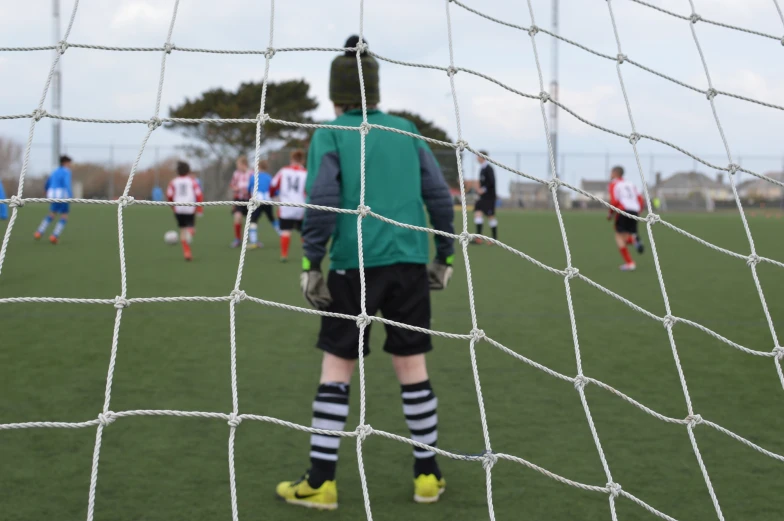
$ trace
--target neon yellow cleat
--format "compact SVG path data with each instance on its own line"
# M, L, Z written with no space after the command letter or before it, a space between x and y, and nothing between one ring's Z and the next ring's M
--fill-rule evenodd
M422 474L414 478L414 501L418 503L436 503L445 490L446 482L443 478L439 479L433 474L426 475Z
M312 488L308 483L307 474L295 482L282 482L277 485L276 490L276 496L290 504L324 510L335 510L338 506L336 481L326 481L317 489Z

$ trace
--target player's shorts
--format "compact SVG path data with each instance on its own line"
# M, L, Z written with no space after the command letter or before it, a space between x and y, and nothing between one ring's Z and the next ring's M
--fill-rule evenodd
M240 213L244 216L247 216L248 212L248 207L244 205L233 205L231 211L232 215L239 212ZM239 202L246 202L249 200L247 199L234 198L234 201Z
M495 198L490 198L480 197L480 199L476 202L474 212L478 211L483 213L486 217L491 217L495 215L496 207L496 202Z
M368 316L373 316L380 310L384 318L397 322L429 329L431 316L429 283L426 266L419 264L395 264L390 266L367 268L365 272L367 289L366 307ZM317 348L343 359L358 359L359 331L356 322L352 320L322 316ZM330 270L327 282L333 301L326 311L357 316L361 313L359 269L341 271ZM384 325L387 335L383 350L393 355L408 356L424 353L432 349L430 335L390 325ZM368 356L371 324L365 328L364 355Z
M195 226L195 214L181 214L175 213L175 217L179 228L191 228Z
M251 223L257 223L259 219L262 215L266 215L270 222L274 222L273 211L272 206L268 205L260 205L251 215Z
M637 234L638 225L638 221L621 214L616 214L615 227L616 232L620 233L624 233ZM631 215L638 216L638 212L629 211L625 212Z
M51 203L50 210L52 213L67 214L69 213L69 203Z
M302 227L303 220L293 219L286 219L280 218L280 230L285 231L296 230L301 231Z

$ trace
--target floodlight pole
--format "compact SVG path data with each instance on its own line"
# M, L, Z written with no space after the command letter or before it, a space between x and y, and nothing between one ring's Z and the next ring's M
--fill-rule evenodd
M61 61L58 60L52 79L52 113L55 115L60 115L61 109ZM59 167L59 159L61 155L61 121L58 119L52 119L52 156L53 168ZM60 0L52 0L53 28L53 38L55 47L59 45L60 37ZM56 56L59 51L57 48L53 51Z
M554 174L558 176L558 112L556 104L551 101L550 108L550 139L552 148L554 168ZM558 38L552 37L552 60L551 64L552 68L551 75L550 96L552 101L558 101ZM558 35L559 9L559 0L552 0L552 31L554 35Z

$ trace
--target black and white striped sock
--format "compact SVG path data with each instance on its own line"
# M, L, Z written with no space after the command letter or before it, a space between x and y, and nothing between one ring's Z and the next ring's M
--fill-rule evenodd
M349 410L349 384L339 383L326 383L320 385L313 403L312 427L321 429L334 430L344 430ZM338 458L338 450L340 442L340 437L320 434L312 434L310 453L311 467L308 479L309 484L315 488L319 487L327 480L334 480Z
M401 385L401 395L403 403L403 410L411 435L411 440L437 447L437 405L438 401L432 389L430 382L427 380L418 384ZM414 446L414 477L423 474L435 474L437 478L441 479L441 473L437 464L434 452Z

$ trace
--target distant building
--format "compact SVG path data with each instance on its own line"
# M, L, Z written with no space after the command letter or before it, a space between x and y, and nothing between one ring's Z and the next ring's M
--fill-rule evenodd
M775 184L763 179L753 178L739 184L737 187L741 199L753 201L775 201L784 199L784 187ZM764 175L780 182L784 182L784 173L780 172L771 172Z
M724 182L723 173L717 173L713 179L707 175L699 172L692 171L688 172L679 172L663 180L660 173L656 173L656 183L651 191L654 197L661 199L662 210L705 210L712 211L717 203L722 204L734 198L730 185Z
M513 208L544 209L553 208L553 200L552 195L547 185L541 183L533 182L511 181L509 187L510 194L507 205ZM559 192L559 205L564 209L569 208L569 200L571 196L571 191L563 188Z
M608 191L609 181L605 180L587 180L583 179L581 182L580 188L594 197L606 201L608 200L609 195ZM597 201L580 193L574 193L573 202L573 207L582 209L595 208L601 208L603 205Z

